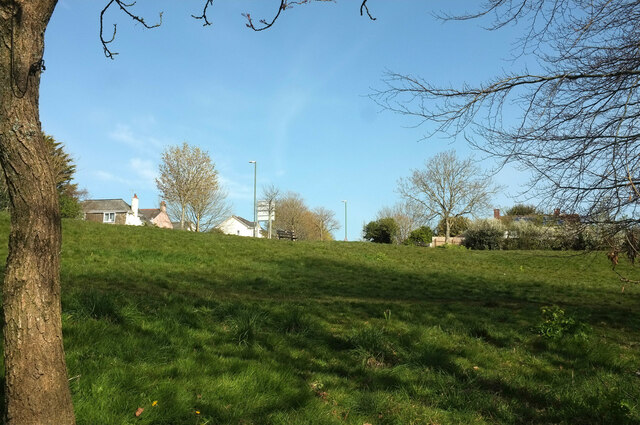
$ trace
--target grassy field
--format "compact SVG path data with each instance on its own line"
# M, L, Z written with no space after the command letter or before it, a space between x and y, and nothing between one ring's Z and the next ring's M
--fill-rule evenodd
M602 254L538 252L484 252L353 243L311 243L267 240L65 221L62 257L63 323L71 390L79 424L490 424L613 424L640 423L640 287L622 287ZM0 253L5 256L9 218L0 215ZM557 306L554 317L542 315L542 307ZM133 415L140 406L144 411L138 418Z

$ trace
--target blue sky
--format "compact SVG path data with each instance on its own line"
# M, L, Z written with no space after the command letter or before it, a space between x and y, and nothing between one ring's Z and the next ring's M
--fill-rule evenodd
M200 12L204 1L139 0L134 9L152 23L163 10L163 25L148 31L113 10L106 20L119 26L113 49L119 53L115 60L105 59L98 36L99 14L106 1L60 0L47 30L45 58L47 68L42 77L40 102L43 130L64 143L77 162L77 182L95 198L130 198L136 192L143 208L156 207L160 200L154 181L162 148L185 141L208 151L217 166L236 214L251 219L253 200L253 167L248 160L258 161L258 190L267 183L302 194L310 207L322 206L334 210L339 221L343 223L343 198L349 201L349 240L359 240L363 223L373 219L379 208L397 203L396 182L437 152L453 148L462 156L480 157L462 141L436 137L421 141L429 127L414 127L415 121L383 111L367 97L374 87L382 87L381 78L385 70L419 75L436 84L477 83L520 64L507 61L516 29L488 33L480 27L488 22L440 22L431 15L431 11L461 11L465 1L369 0L376 22L359 16L359 1L351 0L306 5L287 10L273 28L258 34L246 28L241 12L250 12L256 19L270 16L280 3L276 0L241 0L215 1L210 14L213 26L204 27L190 16ZM496 177L506 190L494 200L496 206L509 207L526 176L507 169ZM334 232L341 240L344 229Z

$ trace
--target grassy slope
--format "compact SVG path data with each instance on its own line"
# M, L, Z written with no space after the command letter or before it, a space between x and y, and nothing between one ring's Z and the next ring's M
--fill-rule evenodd
M78 424L274 424L585 423L640 423L639 360L640 322L638 286L622 289L602 254L574 256L565 253L481 252L389 246L358 243L295 243L66 221L64 227L62 276L65 344ZM555 304L589 325L588 339L545 340L530 330L540 322L540 307ZM1 254L6 255L7 216L0 216ZM138 419L132 414L139 406L146 409Z

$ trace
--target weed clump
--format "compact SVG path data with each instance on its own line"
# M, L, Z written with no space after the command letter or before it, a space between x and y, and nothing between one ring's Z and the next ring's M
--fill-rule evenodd
M396 353L392 346L386 333L383 328L368 325L353 332L349 338L349 341L354 348L354 352L362 359L363 364L374 367L381 367L395 360Z
M565 313L566 312L557 306L545 306L541 308L542 321L535 329L536 333L547 339L559 339L565 336L573 336L582 339L587 339L588 326L584 323L577 320L572 316Z
M255 342L259 333L262 328L266 318L264 313L250 309L241 309L236 316L231 318L231 331L232 337L237 344L242 346L253 345Z

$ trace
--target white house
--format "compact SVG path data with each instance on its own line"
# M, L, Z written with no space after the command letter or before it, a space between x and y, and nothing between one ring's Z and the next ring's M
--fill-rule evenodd
M238 216L232 215L216 227L226 234L252 237L254 234L254 222L251 222L243 218ZM261 230L260 226L257 226L257 237L262 237Z

